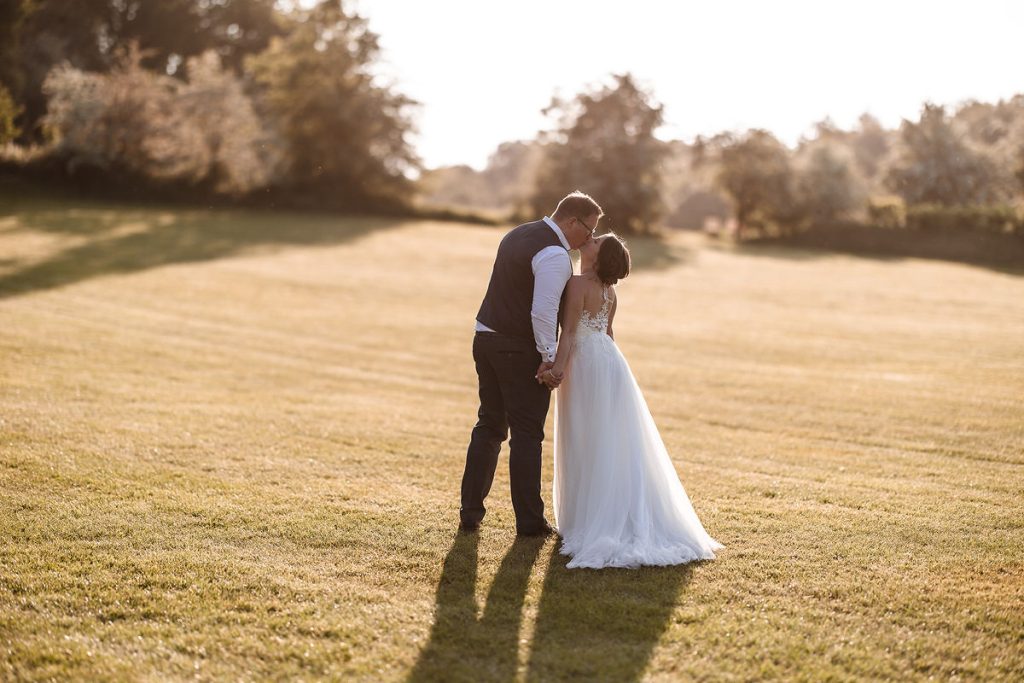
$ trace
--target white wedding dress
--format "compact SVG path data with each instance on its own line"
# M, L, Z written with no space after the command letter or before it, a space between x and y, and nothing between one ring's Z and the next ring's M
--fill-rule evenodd
M643 565L670 565L715 558L714 551L724 547L704 530L678 477L641 392L623 355L607 332L610 299L605 288L603 305L597 316L584 309L578 326L569 368L557 393L555 413L555 467L553 499L557 527L562 537L561 553L571 557L568 568L637 567Z

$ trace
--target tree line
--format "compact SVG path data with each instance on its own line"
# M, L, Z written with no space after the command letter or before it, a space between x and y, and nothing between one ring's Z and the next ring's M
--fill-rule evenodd
M5 159L23 169L100 186L122 181L150 188L173 187L193 197L226 196L240 198L265 193L308 205L347 208L384 208L409 203L420 163L410 142L415 104L375 74L380 44L365 19L338 1L324 1L310 9L281 9L274 0L170 0L150 3L139 0L14 0L0 9L0 144L6 144Z
M569 101L556 100L549 106L553 125L533 140L503 143L490 157L487 167L479 172L462 165L426 172L422 183L425 202L510 212L519 217L543 212L561 187L580 187L607 203L608 223L631 233L657 232L661 227L727 229L739 238L788 235L849 221L889 228L974 230L1024 235L1024 94L994 103L970 101L951 109L925 102L917 120L904 120L897 129L888 129L867 113L848 131L827 120L820 122L793 148L787 147L769 131L757 129L697 137L693 142L657 140L655 133L662 121L663 106L629 74L623 74Z
M1024 234L1024 94L994 103L966 102L952 108L925 103L918 117L889 130L867 113L848 131L827 120L790 148L766 130L731 131L687 141L658 139L665 111L652 90L629 74L617 74L571 98L556 98L544 109L550 124L533 139L501 144L481 172L462 165L425 171L411 144L417 104L378 76L379 40L362 17L341 0L324 0L309 10L271 0L76 0L11 0L0 7L0 168L101 191L135 187L141 196L167 187L192 200L220 198L350 210L464 209L512 219L546 213L567 190L579 188L599 198L612 226L626 233L656 232L663 226L726 230L740 238L794 234L851 220L880 227Z

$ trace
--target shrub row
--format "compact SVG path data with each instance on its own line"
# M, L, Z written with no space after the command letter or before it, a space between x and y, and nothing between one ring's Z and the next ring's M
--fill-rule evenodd
M910 230L933 233L944 232L971 232L1024 235L1024 212L1012 206L1003 204L947 206L932 204L919 204L907 206L897 197L872 198L868 207L868 218L870 223L881 228Z

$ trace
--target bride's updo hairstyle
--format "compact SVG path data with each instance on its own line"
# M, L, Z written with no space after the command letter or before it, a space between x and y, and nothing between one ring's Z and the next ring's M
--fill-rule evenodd
M631 258L624 241L614 233L610 232L602 239L597 256L595 268L595 275L606 285L614 285L629 274L631 266Z

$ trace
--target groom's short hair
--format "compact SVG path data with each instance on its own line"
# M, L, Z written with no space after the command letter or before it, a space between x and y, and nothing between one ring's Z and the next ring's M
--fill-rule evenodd
M554 212L552 217L556 219L573 217L584 218L597 215L598 219L604 215L603 210L593 198L579 190L576 190L563 198L558 204Z

